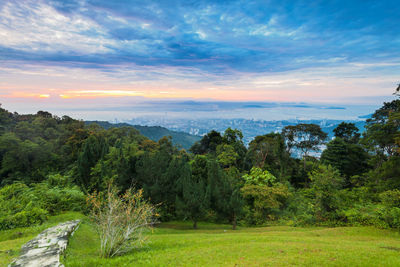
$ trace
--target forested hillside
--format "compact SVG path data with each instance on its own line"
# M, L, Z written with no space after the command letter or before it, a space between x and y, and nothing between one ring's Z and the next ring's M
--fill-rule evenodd
M29 115L21 115L0 109L0 184L0 230L40 223L46 220L47 216L66 210L86 212L85 198L89 193L105 191L110 181L122 191L131 187L143 190L143 196L157 206L161 221L180 219L192 221L196 229L198 221L228 222L234 225L260 225L273 222L294 225L372 225L380 227L400 227L400 130L400 100L395 100L379 108L367 122L363 135L359 135L359 130L353 123L342 123L334 129L335 138L328 142L326 133L316 124L302 124L287 126L279 133L268 133L256 137L246 148L241 131L229 128L222 134L213 130L187 150L176 147L167 136L155 142L144 136L134 127L126 126L115 128L102 127L94 123L89 124L64 116L60 118L44 111ZM319 158L312 157L314 151L318 151L323 143L327 147ZM301 151L301 158L292 157L293 150Z
M202 137L182 132L172 131L164 127L156 126L151 126L131 125L127 123L115 123L115 124L104 121L86 121L85 124L90 124L95 123L101 126L105 129L116 127L133 127L138 130L141 134L154 141L157 141L163 137L168 136L172 136L172 141L174 145L180 146L185 149L189 149L193 144L201 139Z

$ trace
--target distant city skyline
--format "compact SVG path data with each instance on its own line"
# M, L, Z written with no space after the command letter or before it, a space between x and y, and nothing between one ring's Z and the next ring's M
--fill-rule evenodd
M37 0L27 0L17 1L5 0L0 2L0 103L13 111L36 109L63 110L85 108L98 109L112 107L116 110L145 102L194 100L199 102L216 101L251 102L292 102L369 105L373 108L381 105L383 100L389 99L400 79L400 6L397 1L201 1L181 1Z
M253 101L247 102L232 101L180 100L153 99L137 98L133 103L130 99L118 105L114 103L107 103L107 99L90 99L90 103L88 99L68 99L70 104L62 105L56 102L48 103L44 101L41 103L31 103L27 105L22 102L18 103L8 104L1 106L12 112L17 112L21 114L35 113L40 110L50 111L53 115L61 116L66 115L76 119L89 120L100 120L112 122L125 122L143 125L161 125L168 127L178 123L183 123L189 120L201 120L218 119L231 120L238 119L272 121L288 120L363 120L380 107L383 101L391 101L394 97L384 97L379 104L313 103L297 102L257 102Z

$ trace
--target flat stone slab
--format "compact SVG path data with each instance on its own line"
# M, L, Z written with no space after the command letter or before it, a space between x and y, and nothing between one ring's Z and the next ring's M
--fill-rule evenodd
M13 261L8 267L63 267L64 265L60 263L60 255L63 253L67 246L69 236L73 234L80 222L80 220L76 220L72 221L68 221L47 229L41 233L39 235L22 246L20 256Z

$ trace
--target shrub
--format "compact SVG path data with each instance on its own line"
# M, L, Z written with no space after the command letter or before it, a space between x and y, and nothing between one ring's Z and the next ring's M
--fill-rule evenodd
M388 224L389 227L394 228L400 228L400 208L396 207L391 207L393 208L388 208L384 210L383 216L382 216L384 221Z
M290 194L287 186L281 183L277 182L275 177L269 172L253 166L249 174L245 174L243 177L245 184L241 189L241 193L246 204L243 209L243 219L247 225L260 225L269 221L276 220L280 212Z
M396 189L392 190L389 190L382 193L379 196L380 199L383 204L388 207L400 207L400 190Z
M340 206L341 199L340 198L339 193L344 183L344 179L337 170L330 166L320 165L317 169L312 171L309 175L311 182L311 189L314 193L315 197L314 200L315 210L315 214L317 221L328 221L337 219L337 215L336 213Z
M0 218L0 230L13 229L13 228L22 227L26 227L31 225L40 224L44 222L47 218L48 213L44 210L37 207L33 207L32 209L28 210L23 210L17 213L6 216Z
M37 196L38 200L43 208L48 211L52 215L58 214L63 211L85 211L85 196L81 190L77 186L65 187L66 188L59 187L50 187L45 183L35 184L33 188L33 193Z
M261 170L263 169L257 167L253 167L250 171L250 174L247 174L243 175L243 179L244 179L246 184L259 185L266 185L271 186L275 184L276 184L276 177L271 174L268 170Z
M261 185L246 184L241 190L243 197L247 204L244 208L244 219L247 224L262 224L268 221L276 220L281 207L283 206L286 200L290 195L290 193L285 185L277 183L273 186Z
M314 225L316 222L314 208L311 198L309 194L310 189L301 189L303 190L298 190L292 193L288 198L286 208L284 209L282 219L287 223L294 226L299 226Z
M387 228L388 225L383 218L383 214L385 210L384 207L371 203L355 203L351 208L344 209L339 212L340 218L341 216L347 225L358 226L373 226L381 228Z
M24 227L36 224L40 224L46 220L48 215L54 215L64 211L86 211L85 196L77 186L73 186L65 182L67 177L59 175L51 175L49 179L41 183L34 184L30 187L22 183L16 183L5 186L0 189L0 229L9 229L17 227Z
M8 185L0 189L0 230L11 229L18 227L24 227L41 223L47 219L48 212L41 207L41 203L31 189L24 184L20 183L16 183L11 185Z
M87 200L91 208L90 216L94 223L97 231L100 237L100 256L106 258L112 257L124 253L142 245L146 240L144 234L155 222L155 207L143 199L142 190L135 192L130 188L120 197L116 188L110 184L105 195L100 193L95 192L88 196Z
M383 219L390 227L395 228L400 228L400 190L396 189L392 190L389 190L384 192L379 195L381 201L385 208L383 213L382 216Z

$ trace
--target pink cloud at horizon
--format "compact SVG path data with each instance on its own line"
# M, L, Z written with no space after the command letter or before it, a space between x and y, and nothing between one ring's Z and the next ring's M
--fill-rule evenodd
M59 66L27 65L0 67L0 102L21 102L49 101L62 103L64 99L109 99L109 102L117 102L130 97L144 97L152 99L210 99L222 101L274 101L321 102L354 101L358 97L369 97L391 95L396 81L396 75L369 70L371 66L363 64L349 64L345 66L325 68L313 68L302 70L277 73L234 73L230 75L214 75L192 72L187 69L175 68L138 68L120 68L111 73L97 69L75 68ZM388 63L388 67L393 66Z

